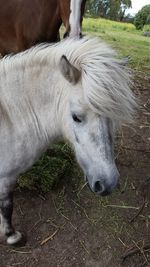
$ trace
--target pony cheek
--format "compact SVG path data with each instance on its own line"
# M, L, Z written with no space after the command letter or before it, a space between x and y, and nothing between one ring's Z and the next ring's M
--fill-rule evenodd
M84 152L84 151L79 144L76 143L75 148L75 152L77 161L80 167L83 171L86 176L88 175L89 171L90 167L89 169L90 164L89 164L90 162L88 158L87 157L86 152Z

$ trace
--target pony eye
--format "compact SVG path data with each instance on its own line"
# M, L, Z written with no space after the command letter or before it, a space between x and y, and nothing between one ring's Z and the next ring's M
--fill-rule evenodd
M75 114L73 114L72 117L75 122L80 123L82 122L80 118Z

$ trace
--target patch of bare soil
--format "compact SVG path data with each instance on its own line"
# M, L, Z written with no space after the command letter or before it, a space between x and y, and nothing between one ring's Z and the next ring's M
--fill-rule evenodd
M89 191L89 189L83 186L83 181L77 177L64 177L64 181L61 181L57 190L53 190L45 196L28 191L18 192L15 193L14 221L15 227L24 231L27 235L27 243L25 247L17 248L9 247L0 243L0 267L30 267L34 266L39 267L111 267L145 267L150 266L150 180L150 90L150 81L148 77L142 73L136 73L135 78L134 91L139 96L142 108L139 113L136 127L125 128L118 134L116 150L117 154L117 162L121 175L121 187L110 196L103 198L97 197Z

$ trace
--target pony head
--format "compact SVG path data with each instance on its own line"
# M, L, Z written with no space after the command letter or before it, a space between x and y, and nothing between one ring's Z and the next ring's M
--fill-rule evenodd
M75 151L76 157L79 164L84 171L85 179L91 190L103 196L111 193L118 183L119 173L115 164L113 142L114 129L120 124L132 121L132 116L134 108L136 104L134 97L129 87L129 78L127 73L119 60L114 57L114 51L102 43L102 45L96 40L84 40L82 44L81 48L67 56L67 54L61 57L60 64L61 73L70 85L70 91L68 104L66 108L67 112L63 120L65 135L72 145Z

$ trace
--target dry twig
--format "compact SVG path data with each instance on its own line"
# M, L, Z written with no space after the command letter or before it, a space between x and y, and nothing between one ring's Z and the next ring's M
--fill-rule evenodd
M140 148L142 149L140 149L132 148L124 146L121 146L122 149L134 151L148 153L150 153L150 152L149 148L148 150Z
M136 212L135 216L134 216L129 220L129 224L130 223L134 222L137 217L141 214L145 206L146 202L145 198L144 200L143 198L143 202L137 213Z
M146 244L141 247L142 248L135 246L131 249L130 249L124 253L121 257L123 261L128 257L140 252L146 250L150 249L150 243L146 243Z
M57 229L54 233L46 238L42 241L40 243L41 246L48 242L50 240L52 240L57 233L59 229Z

